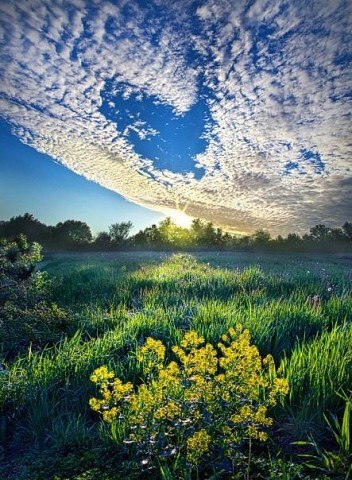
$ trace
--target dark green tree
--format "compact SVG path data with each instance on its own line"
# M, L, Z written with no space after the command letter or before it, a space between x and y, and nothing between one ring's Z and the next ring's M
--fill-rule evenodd
M31 241L43 241L47 236L47 229L46 225L42 223L31 214L27 213L21 216L12 217L10 220L1 222L0 225L0 236L9 239L15 239L17 235L24 234Z
M217 244L217 242L218 236L216 231L212 222L207 222L204 228L203 240L203 244L209 246L213 246Z
M162 243L162 236L160 231L156 224L152 224L151 227L147 227L147 228L138 232L132 239L133 244L140 247L160 247Z
M111 242L116 245L121 245L128 237L131 229L133 225L132 222L128 221L129 222L122 222L113 224L109 226L109 235L111 239Z
M96 235L94 243L97 248L101 250L110 249L111 247L111 238L108 232L103 232L105 231L101 232L100 232Z
M310 237L315 241L321 242L324 241L328 240L330 235L331 229L323 224L318 224L310 229Z
M64 246L81 246L89 244L93 239L90 227L84 222L75 220L68 220L64 222L59 222L53 230L53 239L55 244Z
M344 233L349 240L352 240L352 222L345 222L342 227Z
M269 232L265 230L261 229L257 230L255 232L252 236L252 240L254 244L262 246L269 245L270 241L271 241L271 237Z

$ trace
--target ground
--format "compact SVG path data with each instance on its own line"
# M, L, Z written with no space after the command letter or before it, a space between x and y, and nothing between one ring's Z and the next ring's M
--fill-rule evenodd
M284 400L270 412L275 421L269 433L270 456L258 445L252 460L252 478L280 478L284 469L291 473L284 478L304 478L299 453L293 442L303 440L313 433L320 447L338 452L340 464L334 466L337 474L343 472L345 459L323 417L335 414L340 422L352 380L351 330L352 300L351 295L352 257L347 255L309 255L218 252L194 252L187 254L174 254L170 252L121 252L117 253L52 254L45 257L39 268L47 272L53 283L53 300L70 312L71 322L61 341L54 346L22 355L6 366L7 377L2 386L2 398L9 420L7 436L13 450L7 461L12 479L21 480L45 478L78 478L85 471L97 469L96 478L119 478L122 460L127 478L137 478L141 460L135 453L127 466L128 454L111 441L107 427L89 407L89 399L97 393L90 377L94 369L106 364L123 381L140 382L140 373L134 352L150 337L159 340L166 346L167 358L172 358L172 346L177 345L185 331L194 330L215 347L226 330L239 324L248 329L262 357L271 354L281 375L288 379L290 391ZM202 478L210 478L209 472L216 463L205 455L200 470ZM260 477L261 462L277 476ZM193 478L192 470L187 469L171 478ZM228 466L223 460L224 478L235 478L226 473ZM164 468L172 468L166 459ZM322 478L312 473L309 478Z

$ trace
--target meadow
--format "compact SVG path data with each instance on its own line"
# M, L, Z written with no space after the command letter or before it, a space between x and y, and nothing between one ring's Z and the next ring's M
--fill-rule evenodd
M350 425L352 371L352 257L347 255L304 255L214 252L193 252L189 254L123 252L49 255L39 266L52 282L53 300L69 314L69 321L59 341L40 349L31 348L14 358L4 360L0 375L0 402L2 413L0 418L1 458L0 478L15 480L70 479L82 480L131 478L180 479L250 478L287 479L349 478L351 457ZM145 369L139 355L148 338L160 341L154 353L165 347L162 362L174 359L173 346L183 345L185 332L193 332L218 352L218 345L231 328L247 329L262 358L270 354L273 359L269 382L275 377L287 379L289 392L266 404L267 414L274 421L265 423L262 441L254 436L252 442L246 429L251 421L242 422L243 432L233 448L236 453L236 462L229 461L231 455L223 453L219 445L212 451L197 443L199 456L196 460L183 456L186 446L175 445L172 449L163 443L164 453L151 449L145 450L128 436L122 414L107 422L89 405L90 398L99 397L99 390L91 378L93 372L103 365L125 384L138 385L155 381ZM193 434L196 425L175 427L169 422L167 428L180 428L185 436ZM252 405L259 402L259 394L254 393Z

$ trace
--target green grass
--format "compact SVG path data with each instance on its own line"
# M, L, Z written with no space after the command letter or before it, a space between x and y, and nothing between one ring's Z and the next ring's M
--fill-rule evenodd
M53 347L23 355L6 366L0 377L0 405L3 412L0 433L10 469L13 479L38 478L31 454L55 450L57 465L67 453L78 452L81 459L90 452L104 451L104 435L99 435L98 418L89 411L88 400L95 392L89 377L94 368L107 364L124 380L138 380L140 373L132 359L134 350L149 336L162 340L169 347L176 343L184 330L193 329L215 344L229 327L240 323L249 328L254 342L264 356L270 352L290 383L290 395L275 413L280 422L276 427L288 441L305 439L309 432L322 435L324 428L323 414L328 411L339 416L345 406L339 394L350 390L352 382L352 331L351 260L334 256L305 256L216 253L201 253L189 255L123 253L55 256L46 260L42 267L53 278L55 301L72 311L72 321L66 337ZM315 309L307 301L307 296L319 295L320 301ZM45 478L54 478L49 467ZM71 471L82 468L76 462ZM93 454L89 466L94 466L95 458Z

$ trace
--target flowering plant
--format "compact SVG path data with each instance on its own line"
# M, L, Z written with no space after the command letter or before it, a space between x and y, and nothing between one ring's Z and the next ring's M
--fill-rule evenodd
M256 346L251 344L249 331L239 325L223 335L216 348L193 331L186 332L179 345L172 347L174 359L166 362L166 349L161 341L150 338L137 351L136 358L141 365L145 380L140 384L124 383L104 366L96 369L90 379L99 386L100 398L92 398L89 403L92 409L102 414L104 420L110 423L114 431L122 432L118 442L134 448L143 465L151 466L163 463L182 462L190 469L207 463L208 458L233 463L245 445L253 440L266 441L267 431L273 420L268 415L268 408L275 405L280 396L288 393L287 379L277 377L272 357L268 356L262 360Z

